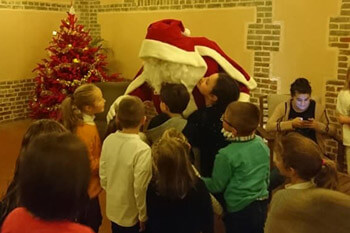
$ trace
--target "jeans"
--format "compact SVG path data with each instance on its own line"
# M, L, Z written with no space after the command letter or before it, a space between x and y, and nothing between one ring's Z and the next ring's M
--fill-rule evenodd
M255 201L253 202L242 210L235 212L226 214L223 220L226 228L226 233L264 233L264 228L265 220L266 220L268 200Z
M131 227L123 227L113 222L111 222L112 229L112 233L139 233L139 225L138 223L135 225Z

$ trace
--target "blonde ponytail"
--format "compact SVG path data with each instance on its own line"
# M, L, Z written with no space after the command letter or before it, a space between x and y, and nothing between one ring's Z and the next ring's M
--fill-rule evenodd
M74 132L79 123L81 123L83 118L82 117L82 112L77 107L74 103L73 97L67 96L64 100L61 105L62 118L62 122L65 127L72 132Z

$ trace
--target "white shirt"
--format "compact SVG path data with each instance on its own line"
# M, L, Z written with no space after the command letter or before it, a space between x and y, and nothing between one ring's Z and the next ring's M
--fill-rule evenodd
M130 227L135 225L139 221L147 221L146 206L146 191L152 175L152 165L151 150L149 146L141 140L139 135L135 134L127 134L117 131L106 138L103 144L100 161L100 168L99 172L101 181L102 188L106 190L106 213L108 218L112 221L124 227Z
M343 90L339 92L337 99L337 104L336 109L339 114L350 117L350 91L348 90ZM350 146L350 125L348 124L343 124L343 144L346 146Z
M313 182L309 181L307 182L300 183L294 184L287 184L285 185L285 189L300 189L298 190L305 189L314 188L315 186L315 184Z
M92 116L84 113L82 114L83 118L83 122L90 125L95 125L95 121L94 123L95 116L94 115Z

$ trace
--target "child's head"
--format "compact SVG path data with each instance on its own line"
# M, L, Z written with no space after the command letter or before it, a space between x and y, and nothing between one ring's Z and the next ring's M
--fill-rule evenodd
M293 107L296 111L301 112L305 111L309 106L310 102L311 94L312 89L308 80L304 78L298 78L291 84L290 91L292 99L292 103Z
M155 182L157 190L162 196L177 199L184 197L190 189L194 186L196 177L193 170L189 159L190 147L185 137L174 129L170 129L165 131L161 138L152 146L153 164L154 175L153 178Z
M287 135L282 137L276 141L274 161L281 174L287 177L293 178L298 178L307 181L313 180L317 186L326 188L335 189L338 181L336 168L334 162L322 158L323 154L318 145L310 139L303 136L298 133L290 133Z
M260 113L258 107L251 103L243 102L236 101L231 103L227 106L226 110L222 117L223 124L223 128L227 131L231 132L234 136L248 136L252 134L256 129L259 123Z
M22 205L30 211L33 215L46 220L59 220L70 219L74 217L83 199L86 194L89 181L90 169L88 154L86 147L76 136L70 133L59 134L55 133L53 134L40 135L31 142L25 152L20 162L19 179L19 190Z
M42 119L36 121L32 123L28 129L23 137L21 145L21 150L24 150L33 139L34 138L39 135L47 133L55 133L53 132L61 133L68 132L68 131L63 125L56 121L51 119Z
M99 113L104 111L105 99L104 99L101 91L98 87L93 84L83 84L76 89L72 97L69 96L65 98L61 105L62 109L62 113L63 123L67 129L71 131L75 130L77 125L82 122L82 114L95 115L93 114Z
M19 168L19 164L22 157L24 153L29 145L34 139L40 135L45 135L49 133L65 133L69 131L62 125L56 121L49 119L41 119L43 120L38 120L32 123L26 132L22 140L19 157L17 158L13 178L9 185L3 198L2 197L3 210L0 214L0 224L9 213L15 208L19 206L18 180Z
M145 120L145 110L144 105L141 100L137 97L133 96L125 96L120 102L118 106L117 115L116 115L118 123L122 129L138 128L142 126L144 124Z
M204 96L207 105L211 105L215 104L217 106L223 111L224 111L228 104L234 101L238 100L240 93L239 87L237 82L226 73L215 73L208 77L204 77L198 82L197 86L200 92Z
M162 111L166 113L167 112L181 114L186 108L190 99L190 96L187 89L183 84L179 84L163 83L160 92L160 101L161 99L160 107Z

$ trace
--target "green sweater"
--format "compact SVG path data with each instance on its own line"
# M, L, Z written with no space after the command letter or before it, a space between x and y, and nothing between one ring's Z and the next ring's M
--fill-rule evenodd
M269 154L269 149L258 135L254 139L247 141L236 141L221 149L216 156L212 176L211 178L202 178L204 181L209 191L213 193L224 193L224 197L228 212L236 212L241 210L256 200L268 197L268 189L270 165Z

